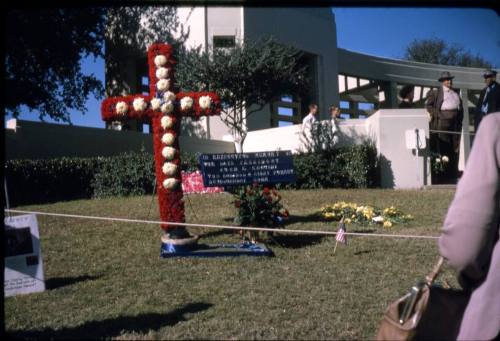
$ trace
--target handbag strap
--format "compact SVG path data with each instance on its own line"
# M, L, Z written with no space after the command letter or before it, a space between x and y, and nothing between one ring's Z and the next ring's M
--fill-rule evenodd
M433 270L426 276L426 284L429 286L431 286L435 279L438 275L441 270L442 266L444 262L444 257L440 256L437 262L434 266Z

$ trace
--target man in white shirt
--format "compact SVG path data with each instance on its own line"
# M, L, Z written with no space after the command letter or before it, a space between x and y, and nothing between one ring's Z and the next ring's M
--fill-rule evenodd
M307 127L310 130L312 126L317 120L318 106L315 104L310 104L309 107L309 111L308 115L305 116L302 122L302 128L303 132Z
M437 90L429 91L426 101L426 108L431 116L431 120L430 129L441 132L430 132L430 145L431 151L450 158L444 177L444 182L452 183L456 183L458 172L458 156L460 137L457 133L461 131L463 114L461 99L458 94L452 87L452 79L455 77L446 71L441 73L441 77L437 80L443 84Z
M309 113L304 118L302 122L301 133L300 132L301 137L300 138L305 146L305 149L308 150L312 148L315 145L313 133L313 126L317 123L317 119L318 107L316 104L309 104Z

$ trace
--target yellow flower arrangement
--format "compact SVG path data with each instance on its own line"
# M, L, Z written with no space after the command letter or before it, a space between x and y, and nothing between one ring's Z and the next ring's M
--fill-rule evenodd
M401 210L394 206L387 207L383 209L367 205L358 205L357 203L341 201L328 205L323 205L319 213L324 219L338 221L343 217L345 218L344 222L348 224L353 223L360 225L381 225L385 228L389 228L398 223L405 223L415 218L410 214L404 214Z

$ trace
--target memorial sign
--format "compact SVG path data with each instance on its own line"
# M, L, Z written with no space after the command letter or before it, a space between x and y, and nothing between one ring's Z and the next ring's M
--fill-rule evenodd
M6 217L4 221L5 235L5 242L4 255L5 259L4 282L4 292L5 296L11 296L21 294L44 291L45 286L37 220L35 215L20 215L22 216Z
M284 183L290 183L296 180L293 164L293 160L291 151L271 151L267 152L243 153L205 154L200 155L199 160L205 187L222 186L236 186L257 183L263 184Z

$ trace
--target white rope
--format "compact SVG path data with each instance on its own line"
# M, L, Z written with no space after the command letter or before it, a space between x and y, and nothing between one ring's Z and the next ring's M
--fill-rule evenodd
M325 235L334 236L338 232L305 230L297 230L274 228L248 227L207 224L185 223L159 221L143 220L122 218L108 217L89 216L69 214L53 213L47 212L29 211L10 209L4 209L5 212L17 213L41 215L61 217L83 219L111 221L148 224L166 224L176 226L196 227L207 228L215 228L233 230L263 231L284 233L287 234L304 234ZM345 235L358 236L378 237L399 238L422 239L437 239L440 238L436 236L414 235L388 234L383 234L350 232L346 232Z
M463 135L461 134L468 135L475 135L475 133L462 132L452 131L444 130L440 130L430 129L429 132L432 133L450 134Z

